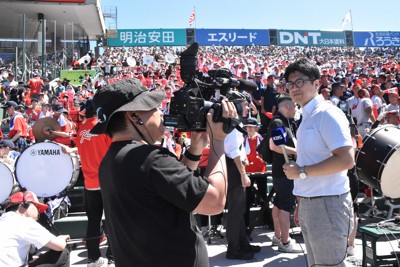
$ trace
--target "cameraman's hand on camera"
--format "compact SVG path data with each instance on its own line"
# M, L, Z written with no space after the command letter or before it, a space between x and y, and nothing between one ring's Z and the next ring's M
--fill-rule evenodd
M211 108L207 115L207 132L210 136L210 140L216 140L223 141L227 135L228 134L224 132L223 127L223 123L221 122L214 122L213 119L214 110ZM226 100L222 100L221 102L222 110L222 117L225 118L233 118L237 119L238 115L235 107L233 103Z
M191 132L191 139L190 143L189 152L195 155L200 155L205 147L207 147L208 143L209 143L208 134L207 132Z

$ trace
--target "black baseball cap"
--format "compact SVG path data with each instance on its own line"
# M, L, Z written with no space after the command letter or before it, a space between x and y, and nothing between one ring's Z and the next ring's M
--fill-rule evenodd
M62 103L60 102L54 102L56 103L52 104L52 110L56 112L63 112L64 107Z
M0 147L10 147L8 148L14 149L15 147L14 143L9 139L4 139L0 141Z
M342 87L340 86L344 87L344 85L339 82L335 83L333 83L331 87L332 89L332 90L338 87Z
M247 119L244 125L245 127L248 126L258 126L258 122L256 118L251 117Z
M97 115L98 122L90 133L97 134L105 133L109 122L111 118L115 113L125 111L149 111L159 106L164 99L164 90L154 90L151 92L137 79L123 79L98 90L93 99L93 105Z
M282 94L278 97L277 102L277 104L281 104L280 103L287 100L292 101L292 97L291 99L290 95L286 94Z
M3 103L1 107L2 108L16 107L19 105L14 101L8 101L4 103Z
M86 118L90 118L95 117L96 114L95 111L93 104L93 98L91 97L89 97L84 103L81 107L81 112L80 114L85 116Z

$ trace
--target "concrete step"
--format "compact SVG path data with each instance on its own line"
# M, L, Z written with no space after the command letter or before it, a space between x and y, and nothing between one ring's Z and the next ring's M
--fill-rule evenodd
M62 234L66 234L70 235L72 239L79 239L84 238L86 234L87 222L87 217L85 212L75 212L67 214L68 216L54 221L54 227L51 227L50 230L52 232L56 235ZM261 207L252 207L250 210L250 222L252 222L255 218ZM223 213L222 222L221 224L225 226L227 211L226 209ZM195 217L199 227L201 223L200 215L196 213ZM261 218L256 224L256 226L265 226ZM214 223L215 217L216 216L212 216L212 223ZM206 225L208 221L205 217ZM103 216L103 222L104 220L104 214Z

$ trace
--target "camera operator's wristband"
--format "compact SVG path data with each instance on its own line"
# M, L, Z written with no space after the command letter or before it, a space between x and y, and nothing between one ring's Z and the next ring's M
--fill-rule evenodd
M195 155L191 154L187 149L184 155L188 160L195 161L199 161L201 157L201 155Z

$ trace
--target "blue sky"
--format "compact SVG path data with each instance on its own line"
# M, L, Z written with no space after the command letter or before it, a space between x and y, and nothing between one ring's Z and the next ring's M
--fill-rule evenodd
M398 13L400 2L396 0L375 1L369 0L332 0L328 1L314 0L249 0L245 1L209 0L196 0L192 1L180 0L152 0L148 1L128 0L101 0L102 6L117 6L118 14L118 29L164 28L189 28L189 17L194 5L196 10L196 28L275 29L320 30L341 30L341 23L347 12L351 9L354 31L400 31L400 19ZM351 24L349 23L345 26L345 30L351 30Z

